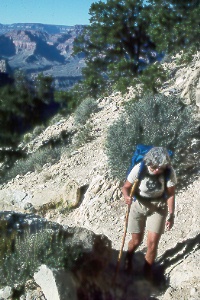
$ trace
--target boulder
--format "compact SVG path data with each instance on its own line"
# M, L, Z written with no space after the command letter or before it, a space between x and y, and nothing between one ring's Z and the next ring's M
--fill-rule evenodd
M46 265L41 265L38 271L34 274L34 278L36 282L41 288L46 299L49 300L64 300L68 299L73 300L77 300L76 289L75 284L72 278L72 274L71 273L64 270L56 270L48 268Z
M24 272L27 266L27 259L34 268L41 260L44 261L48 255L48 264L53 265L57 267L62 259L62 270L60 266L56 270L51 267L44 265L40 267L39 271L35 273L34 278L36 282L41 288L47 300L68 299L76 299L77 289L85 291L85 284L90 283L98 279L100 275L104 272L112 254L111 242L106 236L93 234L93 232L83 228L69 227L49 222L44 218L31 214L25 214L9 211L11 212L0 212L0 226L7 244L6 252L10 254L10 250L17 255L16 264L11 266L16 269L20 260L20 270L17 276ZM5 261L4 270L9 267ZM14 282L18 279L14 277ZM32 250L30 254L30 246Z
M68 204L70 207L74 207L78 205L81 199L81 189L77 182L73 180L69 179L67 181L62 188L61 192L61 196L62 196L64 202Z
M0 300L4 300L11 299L13 292L11 287L9 286L7 286L2 289L0 289Z
M12 189L8 189L6 190L0 190L0 210L5 210L18 208L19 209L24 209L31 200L31 195L30 195L23 191L19 190Z

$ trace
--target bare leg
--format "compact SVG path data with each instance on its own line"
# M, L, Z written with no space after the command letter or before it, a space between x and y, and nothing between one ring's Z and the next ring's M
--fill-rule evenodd
M135 251L141 243L143 238L143 233L132 233L132 239L129 241L128 246L128 252L131 253L135 252Z
M157 233L152 232L148 232L147 239L147 252L145 258L148 264L151 265L154 263L157 253L158 246L161 235Z
M143 233L132 233L132 239L129 241L128 246L128 250L126 254L125 261L125 269L129 274L132 270L132 261L133 255L135 251L138 247L142 241L143 237Z
M157 253L158 246L161 235L153 232L148 232L147 239L147 252L145 258L144 271L144 275L148 281L149 280L152 281L153 279L152 266L155 260Z

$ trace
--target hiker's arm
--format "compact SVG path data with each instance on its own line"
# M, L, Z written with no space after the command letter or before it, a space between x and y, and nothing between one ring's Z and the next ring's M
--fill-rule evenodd
M126 181L123 186L122 189L122 191L125 201L126 204L130 205L132 201L132 198L128 195L130 195L130 192L132 185L129 181Z
M167 229L169 230L173 227L174 223L174 219L175 205L175 186L171 187L168 187L167 190L168 197L167 201L168 209L168 215L166 223Z

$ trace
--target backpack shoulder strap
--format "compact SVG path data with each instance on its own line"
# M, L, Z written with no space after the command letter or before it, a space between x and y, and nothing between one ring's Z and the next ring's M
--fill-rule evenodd
M142 160L140 164L138 175L138 179L141 180L145 169L145 164L143 160Z
M169 181L171 173L171 168L169 167L167 167L165 171L165 175L164 173L165 177L165 180L166 182Z

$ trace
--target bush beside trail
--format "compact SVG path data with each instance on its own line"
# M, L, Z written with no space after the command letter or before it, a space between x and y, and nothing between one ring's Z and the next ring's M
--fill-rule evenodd
M155 95L147 95L137 102L129 102L120 118L109 128L107 138L106 146L109 163L112 175L118 179L124 181L132 154L136 145L140 143L148 145L161 146L166 147L174 152L173 163L177 173L179 183L179 187L191 180L198 171L199 167L199 160L200 156L198 151L199 145L198 134L199 136L198 124L194 117L194 111L192 107L184 105L178 97L170 96L166 96L162 94Z
M97 112L98 110L98 105L94 98L87 98L85 99L84 99L76 109L75 112L75 120L76 124L81 125L79 126L85 125L91 114Z

